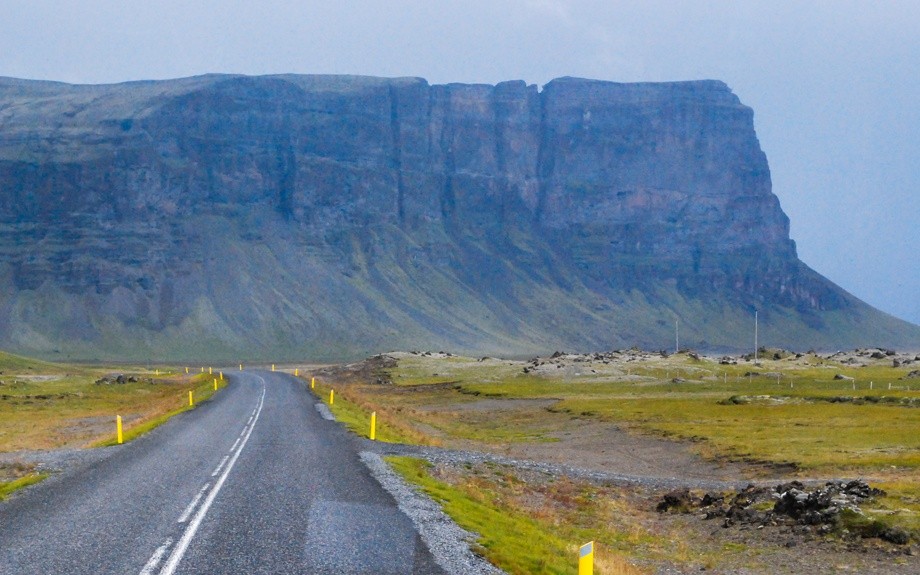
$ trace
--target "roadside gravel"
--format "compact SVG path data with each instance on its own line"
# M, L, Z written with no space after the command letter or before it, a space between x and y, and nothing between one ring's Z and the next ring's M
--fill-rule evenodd
M461 528L441 510L440 506L430 498L411 487L384 462L379 454L367 451L361 451L360 458L383 488L391 494L397 502L399 509L409 517L437 563L445 572L457 575L497 575L505 573L473 553L469 545L475 541L475 535Z
M363 449L382 455L397 455L417 457L433 463L458 464L475 464L488 462L552 476L564 476L598 483L632 485L658 490L684 488L708 490L728 490L739 489L756 482L746 480L733 482L673 477L639 476L584 469L562 464L516 459L494 454L472 451L451 450L433 447L374 442L363 439ZM762 481L765 486L771 482Z

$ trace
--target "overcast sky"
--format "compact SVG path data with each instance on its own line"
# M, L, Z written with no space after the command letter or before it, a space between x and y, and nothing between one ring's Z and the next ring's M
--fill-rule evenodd
M335 73L423 77L432 82L496 82L515 78L542 85L554 77L569 75L616 81L661 81L712 78L724 80L755 113L755 126L771 167L774 189L792 223L792 233L802 260L852 293L887 312L920 324L920 1L720 1L512 0L421 1L165 0L146 2L123 0L0 0L0 75L81 83L99 83L180 77L210 72L267 73Z

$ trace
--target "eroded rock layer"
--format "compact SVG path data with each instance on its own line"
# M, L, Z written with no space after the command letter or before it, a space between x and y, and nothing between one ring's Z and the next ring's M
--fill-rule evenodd
M539 89L519 81L490 85L430 85L423 80L333 76L214 76L91 87L0 78L0 346L53 357L342 357L401 347L444 347L466 352L525 353L553 348L598 349L628 345L670 347L676 318L685 344L699 348L749 348L753 309L761 309L761 342L787 347L920 346L919 329L870 308L800 263L753 127L753 113L720 81L630 85L562 77Z

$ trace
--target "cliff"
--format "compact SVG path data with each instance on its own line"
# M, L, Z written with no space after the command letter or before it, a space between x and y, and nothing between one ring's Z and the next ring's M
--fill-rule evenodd
M491 85L430 85L423 80L333 76L212 76L92 87L0 78L0 347L51 357L185 358L346 357L395 348L448 348L464 352L520 354L556 348L596 349L634 345L670 348L675 318L681 321L682 344L707 348L750 348L753 309L761 310L761 341L776 346L834 348L866 344L920 347L920 329L870 308L800 263L753 127L753 113L720 81L628 85L565 77L538 88L518 81Z

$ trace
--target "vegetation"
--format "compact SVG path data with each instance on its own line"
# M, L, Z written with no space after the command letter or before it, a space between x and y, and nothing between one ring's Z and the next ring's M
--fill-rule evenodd
M0 452L41 449L76 448L94 445L112 445L115 441L115 415L122 415L126 442L150 430L174 415L188 409L188 392L193 390L196 402L207 400L213 392L213 380L220 377L202 372L189 374L179 370L164 368L66 366L33 361L0 353ZM116 374L123 375L122 383L116 383Z
M405 457L388 457L388 461L395 470L441 504L444 510L464 528L478 534L478 551L493 564L512 574L577 574L578 545L594 539L596 572L611 575L629 575L642 572L622 559L619 553L636 545L649 549L662 542L638 530L629 533L619 531L626 506L600 488L586 486L563 480L545 485L535 485L524 482L508 471L494 466L483 470L480 474L434 478L427 462ZM535 499L541 502L536 510L531 501Z
M399 366L388 373L395 385L350 384L335 392L361 408L362 417L371 410L391 413L394 436L402 441L501 450L511 442L553 442L591 422L611 422L632 432L683 440L705 458L739 460L781 465L800 477L863 477L888 493L864 509L870 529L899 528L920 536L920 380L904 379L910 368L893 367L890 360L867 362L863 368L810 354L728 364L683 353L616 362L591 360L546 362L537 369L531 363L413 354L400 355ZM490 507L501 517L516 517L500 495L503 483L483 484L476 478L459 480L448 487L458 491L449 497L423 464L402 464L402 472L448 503L448 512L477 532L479 526L505 529L501 520L492 518L480 507ZM576 523L584 511L575 506L568 513ZM521 509L520 517L533 518L535 508ZM485 548L500 547L483 534Z
M12 492L40 482L48 477L48 474L42 473L32 473L11 481L0 482L0 501L5 500Z

